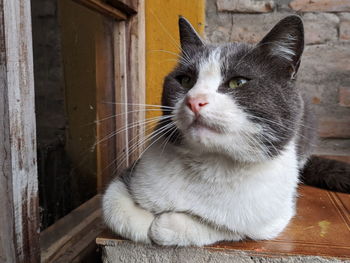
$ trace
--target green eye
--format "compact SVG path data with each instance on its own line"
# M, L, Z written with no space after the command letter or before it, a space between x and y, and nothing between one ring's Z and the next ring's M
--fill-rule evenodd
M234 78L230 80L229 85L230 88L233 89L237 88L241 86L247 82L248 82L248 80L244 78L238 77L239 78Z
M178 78L178 79L180 83L183 87L188 89L192 88L193 85L192 78L186 75L183 75Z

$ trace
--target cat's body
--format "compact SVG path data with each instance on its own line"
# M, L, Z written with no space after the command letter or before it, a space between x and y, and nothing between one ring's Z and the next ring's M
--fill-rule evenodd
M286 226L295 213L296 190L300 171L304 169L312 149L312 145L316 136L308 109L294 84L294 79L303 49L303 29L301 20L294 15L283 20L256 46L235 43L223 45L205 45L186 20L180 18L180 32L183 54L178 66L165 80L163 94L164 118L158 128L163 137L157 138L134 167L112 182L104 195L103 206L105 221L112 230L126 238L147 243L153 241L162 245L204 245L223 240L258 239L270 239L276 237Z
M133 217L129 217L122 214L115 215L109 220L110 226L118 226L114 230L124 236L138 241L149 242L148 233L155 242L165 245L204 245L223 240L237 240L247 237L254 239L269 239L275 237L287 224L294 214L295 192L298 180L298 170L294 143L287 147L284 153L273 161L251 165L235 164L225 157L212 154L201 156L197 156L180 152L173 146L166 147L161 155L163 145L159 143L149 150L138 164L129 179L122 181L117 179L114 183L127 188L134 202L144 209L151 212L146 217L127 203L119 203L128 214L133 210ZM125 232L118 229L122 224L133 225L133 220L143 220L146 224L142 231L132 234L133 230L124 228ZM191 225L198 224L208 229L196 231L194 226L186 226L187 217L191 219ZM116 198L115 202L121 201L119 193L107 192L110 198ZM151 229L151 224L154 219L153 215L158 215ZM105 209L112 212L113 206ZM259 185L255 189L252 185ZM108 191L113 191L111 187Z

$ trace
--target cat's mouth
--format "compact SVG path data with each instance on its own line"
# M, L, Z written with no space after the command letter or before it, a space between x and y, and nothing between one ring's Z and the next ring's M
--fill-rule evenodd
M208 130L215 133L222 133L222 130L215 126L209 124L205 122L199 118L196 118L189 127L190 128L197 130L204 129Z

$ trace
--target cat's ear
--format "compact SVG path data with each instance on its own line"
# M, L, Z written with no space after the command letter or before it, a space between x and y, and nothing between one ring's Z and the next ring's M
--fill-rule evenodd
M303 23L300 17L295 15L291 15L283 19L278 23L274 27L260 42L257 47L264 50L264 52L268 52L268 54L281 60L291 66L290 70L291 76L295 75L298 69L300 63L300 59L304 48L304 34Z
M200 46L204 45L204 43L201 38L195 30L188 20L181 16L180 16L178 21L179 25L179 29L180 37L181 48L184 50L191 46Z

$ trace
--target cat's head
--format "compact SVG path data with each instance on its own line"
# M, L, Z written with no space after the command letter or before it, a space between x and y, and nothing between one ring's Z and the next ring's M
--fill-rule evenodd
M299 66L304 46L304 37L302 20L297 16L288 16L282 20L256 45L242 43L208 44L204 42L185 18L180 17L179 22L180 39L182 51L178 64L174 70L165 78L162 99L162 105L175 108L171 113L165 110L164 115L171 114L176 115L171 119L176 123L177 131L171 134L172 143L200 153L215 153L226 154L240 161L253 162L264 160L275 156L295 137L301 117L303 104L298 91L294 84L294 80ZM169 123L164 121L162 127Z

